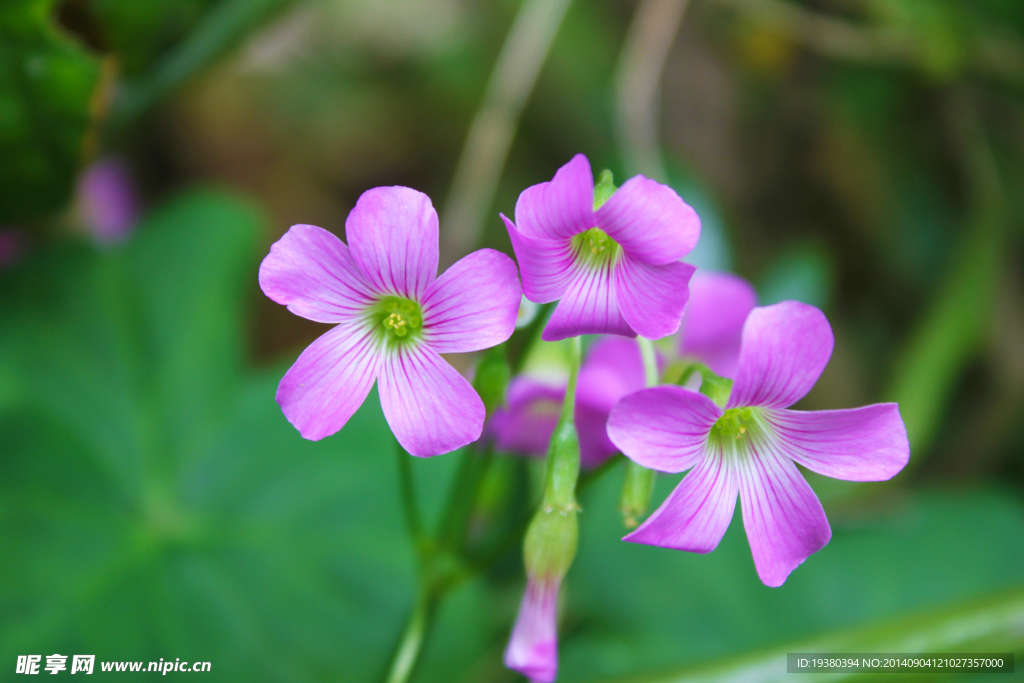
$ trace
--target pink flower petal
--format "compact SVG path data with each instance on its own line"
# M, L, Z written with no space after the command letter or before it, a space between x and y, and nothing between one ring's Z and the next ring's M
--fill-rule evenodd
M281 380L276 395L276 399L286 417L305 439L319 440L340 430L363 402L373 385L381 359L372 331L363 324L341 324L330 330L307 347Z
M557 305L542 334L542 340L554 341L584 334L612 334L634 338L637 334L626 322L620 312L616 288L613 284L614 266L609 264L597 269L582 267L578 269L566 292Z
M690 297L683 320L681 353L699 360L707 365L718 375L734 378L738 362L742 331L746 318L757 302L757 295L752 286L740 277L731 274L697 270L689 284Z
M669 187L639 175L630 179L614 192L608 200L596 213L596 224L618 242L631 257L651 265L664 265L681 259L697 245L701 230L698 214Z
M823 313L813 306L795 301L785 301L771 306L755 308L749 315L744 326L739 362L733 387L727 407L759 406L785 408L797 402L812 388L827 364L832 352L834 340L831 328Z
M618 337L605 337L594 343L589 350L579 373L576 398L575 417L581 452L581 465L587 469L596 467L619 450L607 436L607 421L611 410L623 396L645 388L645 375L639 344L634 340Z
M906 466L910 456L909 445L905 427L896 403L885 403L844 410L814 411L764 410L765 419L773 426L783 452L798 463L817 473L834 478L853 481L879 481L891 479Z
M457 353L474 351L495 346L507 340L514 330L522 295L515 264L509 257L491 249L483 249L470 254L453 265L427 289L423 302L424 340L438 353Z
M428 286L436 279L439 256L438 231L438 218L429 198L425 194L409 188L396 186L374 188L362 194L346 220L346 235L353 260L365 278L378 292L397 295L420 302Z
M554 387L521 375L511 381L507 394L507 406L496 410L489 423L489 431L494 434L496 447L502 451L538 456L545 455L560 413L566 386Z
M738 484L735 468L720 454L708 453L685 477L659 508L638 528L622 539L626 541L704 554L712 551L717 547L732 520L737 500Z
M531 679L543 683L551 683L556 680L558 664L557 641L557 604L559 581L529 578L520 608L504 658L505 665Z
M552 181L531 186L520 194L515 209L516 223L524 235L534 238L553 239L567 239L596 225L593 212L594 192L594 180L589 162L583 154L578 154L557 171Z
M648 265L625 254L615 271L615 287L622 316L628 325L640 335L650 339L658 339L674 333L678 330L689 295L688 283L695 269L692 265L676 262L658 266Z
M748 446L746 456L739 459L739 483L742 515L757 572L764 584L773 587L781 586L792 571L808 557L826 545L831 538L831 531L820 502L793 462L778 451L780 447L770 436Z
M485 408L479 396L467 380L433 350L424 344L406 344L390 350L386 354L378 379L379 393L384 414L398 441L412 456L425 457L446 453L471 443L480 437L485 416Z
M286 305L292 313L317 322L336 323L347 321L362 315L377 298L366 283L353 262L348 247L332 233L313 225L294 225L281 239L274 243L259 268L259 283L264 293L277 303Z
M527 298L536 303L548 303L560 299L564 294L577 270L569 240L555 241L528 237L519 231L514 223L502 214L501 218L505 223L521 271L523 290Z
M660 386L639 391L623 398L611 411L607 429L611 441L630 459L647 468L670 473L681 472L693 467L703 458L711 427L723 415L723 411L704 395L675 386Z

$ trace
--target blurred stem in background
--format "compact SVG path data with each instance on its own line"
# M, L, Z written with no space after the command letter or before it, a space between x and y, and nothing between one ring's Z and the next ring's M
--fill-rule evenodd
M666 60L690 0L643 0L638 7L626 37L615 73L615 95L616 129L619 144L628 176L641 173L660 182L667 180L659 139L660 83Z
M124 84L113 103L108 128L116 134L166 95L211 64L278 12L292 4L296 0L224 0L213 5L192 32L145 76L137 81Z
M483 101L472 122L441 215L441 232L440 259L442 268L453 263L478 244L485 217L491 206L524 107L534 87L539 73L572 0L524 0L500 52L486 89Z
M970 39L954 47L963 53L952 62L947 61L949 55L935 52L935 25L886 23L875 26L858 24L839 17L816 11L786 0L717 0L722 4L762 26L778 33L822 56L868 64L918 67L937 76L958 75L947 71L969 70L983 77L994 79L1014 88L1024 87L1024 43L999 27L987 26L974 32ZM956 15L949 14L942 20L952 24L957 21ZM870 10L869 4L865 1L861 9Z
M968 203L967 228L935 298L916 326L901 354L888 394L889 398L899 403L913 452L926 452L936 435L956 382L984 344L991 325L1000 278L1004 234L1009 218L1004 189L992 148L987 138L973 93L957 89L947 100L946 119L954 152L959 162ZM921 459L912 457L909 466L916 467Z

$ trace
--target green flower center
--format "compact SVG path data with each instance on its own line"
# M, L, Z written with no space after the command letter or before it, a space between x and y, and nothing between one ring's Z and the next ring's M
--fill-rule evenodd
M592 266L602 266L616 261L621 251L621 246L600 228L594 227L573 237L571 243L573 251L578 259Z
M744 407L728 409L722 417L718 419L712 427L711 434L712 439L724 443L734 443L739 440L748 439L760 430L759 416L756 408Z
M388 345L409 341L420 336L423 324L422 313L419 304L411 300L395 296L386 296L370 309L370 318L375 324L375 330Z

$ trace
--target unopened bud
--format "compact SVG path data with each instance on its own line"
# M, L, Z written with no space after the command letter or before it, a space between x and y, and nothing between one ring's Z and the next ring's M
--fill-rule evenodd
M505 655L505 663L507 667L520 673L532 680L542 683L552 683L557 677L558 660L557 649L557 604L560 581L530 578L528 583Z
M599 176L598 181L594 189L594 203L593 207L594 211L598 210L611 196L617 189L613 182L613 175L611 171L606 169Z
M720 407L724 407L728 402L731 392L733 384L733 380L717 375L706 366L702 364L698 364L695 370L701 374L701 383L699 391L710 399Z

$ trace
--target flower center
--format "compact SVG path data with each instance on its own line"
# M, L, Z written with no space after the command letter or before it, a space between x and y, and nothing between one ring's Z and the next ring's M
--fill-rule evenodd
M419 304L411 300L395 296L385 296L371 310L370 316L376 323L376 331L390 344L402 342L418 337L422 328L422 313Z
M727 443L751 437L752 432L756 433L759 429L758 418L755 408L744 407L742 408L734 408L726 410L723 416L717 420L712 427L711 434L712 438Z
M571 242L573 250L577 258L590 265L601 266L616 261L622 249L619 244L600 228L594 227L573 237Z

